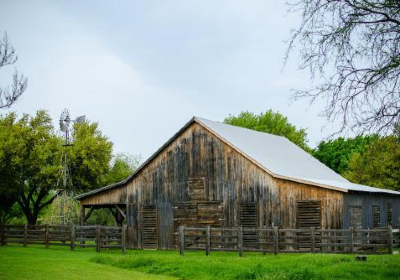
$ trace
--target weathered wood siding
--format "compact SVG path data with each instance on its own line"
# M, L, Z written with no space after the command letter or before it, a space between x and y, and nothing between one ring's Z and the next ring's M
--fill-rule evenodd
M392 210L392 226L397 228L399 225L400 207L399 198L395 196L374 194L354 193L352 194L346 194L344 197L343 209L344 209L343 227L347 228L351 226L350 212L352 207L361 207L362 225L363 228L374 228L373 206L379 206L379 215L380 227L388 227L388 203L390 203Z
M127 200L126 186L121 186L112 189L106 190L90 196L84 198L80 200L81 205L92 205L113 204L125 204Z
M239 221L238 214L239 204L245 202L257 202L258 214L258 226L270 226L274 224L282 227L295 228L297 219L297 200L316 200L321 201L322 214L321 219L321 228L340 228L342 224L343 195L339 192L284 180L275 179L252 162L240 154L197 123L193 123L179 136L141 170L127 185L126 193L128 225L132 230L134 246L140 245L141 220L140 205L157 205L158 211L158 247L165 249L173 247L174 239L174 204L193 201L204 195L196 191L196 195L189 188L189 181L193 182L192 178L204 178L205 189L204 193L205 201L221 202L222 214L221 226L228 227L238 226ZM115 194L110 191L109 197L120 199L125 190L121 188ZM107 199L106 194L97 200ZM265 147L266 150L274 147Z

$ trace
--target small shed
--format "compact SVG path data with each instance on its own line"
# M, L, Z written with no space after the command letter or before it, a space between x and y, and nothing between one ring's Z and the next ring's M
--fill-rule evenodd
M81 219L84 224L92 211L99 208L108 208L114 215L118 224L127 223L130 247L170 249L177 245L176 234L180 225L198 227L235 227L239 226L252 228L278 226L282 228L309 228L336 229L352 227L367 228L393 226L397 226L400 214L400 192L353 184L311 156L286 138L194 117L185 125L130 176L124 181L77 196L81 206Z

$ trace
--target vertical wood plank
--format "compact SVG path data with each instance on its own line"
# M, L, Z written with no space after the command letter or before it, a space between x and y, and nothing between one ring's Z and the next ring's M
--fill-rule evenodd
M392 228L389 224L388 229L388 254L393 254L393 235Z
M97 226L96 235L96 251L99 252L101 251L101 240L102 228L101 226Z
M75 237L76 239L75 230L75 225L72 225L71 228L71 239L70 248L73 252L75 249Z
M207 226L206 229L206 255L208 256L210 254L211 248L211 231L210 226Z
M28 229L28 225L26 224L24 225L23 234L23 247L27 247L28 239L27 241Z
M179 229L179 237L180 243L179 241L180 255L183 256L184 256L185 239L184 236L184 226L180 226Z
M127 231L127 225L123 225L122 229L121 236L122 252L124 254L126 254L126 247L127 241L126 243Z
M274 229L274 254L277 255L279 250L279 231L277 226L275 226Z
M47 250L49 247L49 242L50 244L49 239L50 239L49 232L49 226L47 223L45 226L45 246Z
M311 227L311 253L315 253L315 227Z
M354 252L354 229L355 228L351 227L349 229L349 253L353 254Z
M243 255L243 229L242 227L238 227L237 232L238 237L237 240L238 244L237 248L238 246L238 251L239 257L242 257Z

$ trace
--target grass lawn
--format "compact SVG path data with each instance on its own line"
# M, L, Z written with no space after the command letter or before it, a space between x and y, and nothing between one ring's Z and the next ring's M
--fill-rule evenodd
M25 248L15 245L0 247L0 279L27 279L31 280L42 279L94 279L98 280L107 279L265 279L400 279L400 255L368 256L367 262L359 262L354 260L354 256L347 255L309 254L281 254L277 256L245 253L245 257L239 258L236 253L212 252L210 256L206 257L203 252L185 252L185 257L180 257L177 251L142 251L138 250L128 251L127 255L122 255L119 250L105 251L99 254L91 248L84 249L78 248L74 253L63 247L52 247L46 250L43 246L29 246Z

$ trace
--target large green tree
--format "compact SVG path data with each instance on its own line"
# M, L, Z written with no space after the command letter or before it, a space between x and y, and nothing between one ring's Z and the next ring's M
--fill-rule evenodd
M36 115L32 117L26 114L18 120L16 114L12 113L0 118L0 163L2 179L0 184L2 201L9 199L9 204L16 200L24 214L29 224L36 224L39 213L55 199L61 186L57 184L60 171L60 160L62 152L62 139L56 134L50 117L46 111L38 111ZM108 164L111 158L112 144L99 130L97 123L86 122L80 124L76 123L73 128L74 146L70 147L70 160L73 185L68 191L72 193L77 193L98 187L101 182L101 175L108 171Z
M351 157L349 163L348 170L344 172L344 176L353 182L372 186L380 188L390 189L400 191L400 142L398 136L392 135L377 140L371 143L362 154L358 153L354 153Z
M306 130L301 128L299 129L289 122L287 118L278 112L274 112L271 110L269 110L264 113L256 114L251 112L245 111L236 116L231 115L224 120L225 123L250 129L286 137L288 139L306 151L311 151L307 145L307 135Z
M312 151L313 156L338 173L343 175L347 171L349 163L351 156L355 153L362 155L367 147L370 143L378 138L376 135L368 136L359 135L359 136L352 138L347 138L347 139L340 137L339 138L326 141L321 141L316 148Z
M115 156L114 161L110 164L110 168L109 172L104 175L102 179L102 185L108 185L122 181L134 172L139 166L141 162L141 157L136 155L120 153Z

